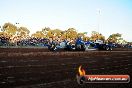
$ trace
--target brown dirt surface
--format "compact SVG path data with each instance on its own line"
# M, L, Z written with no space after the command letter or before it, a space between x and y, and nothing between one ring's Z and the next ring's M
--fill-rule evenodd
M131 78L132 76L132 50L130 49L116 49L113 51L97 51L73 52L63 52L65 51L57 52L50 52L46 49L40 48L0 48L0 88L132 88L132 82L128 83L116 83L112 84L112 83L89 84L79 85L77 82L76 76L78 73L78 68L81 64L84 69L85 69L87 75L88 74L105 74L105 75L109 74L113 74L117 75L124 74L130 75Z

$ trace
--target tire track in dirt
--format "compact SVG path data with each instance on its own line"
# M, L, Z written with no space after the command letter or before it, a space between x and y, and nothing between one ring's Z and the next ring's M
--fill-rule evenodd
M132 68L131 56L131 52L120 52L122 53L116 52L99 52L98 54L87 52L89 53L88 55L84 54L85 53L78 52L80 55L81 56L75 56L77 55L71 56L73 57L66 55L68 56L59 57L58 53L54 54L53 55L48 57L44 55L32 56L32 59L31 57L27 55L23 56L19 55L15 57L16 56L4 56L4 58L0 59L0 87L12 87L25 88L29 87L34 88L43 88L41 87L48 88L87 88L87 87L91 88L95 88L99 86L101 87L104 86L108 88L111 88L112 86L108 87L106 84L97 84L93 86L93 84L86 85L82 86L78 85L76 81L76 74L78 74L78 69L79 65L82 65L84 69L85 69L87 74L127 74L131 75L132 71L130 68ZM126 85L111 84L117 88L118 86L121 87L128 87L131 85L124 84ZM71 54L76 54L77 52L75 52ZM81 55L81 54L87 55L86 56ZM67 53L66 51L66 54L69 54L69 52ZM52 57L55 55L57 57Z

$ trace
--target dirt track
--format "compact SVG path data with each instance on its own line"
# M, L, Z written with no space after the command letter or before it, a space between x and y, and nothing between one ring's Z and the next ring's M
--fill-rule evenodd
M130 75L131 78L132 76L132 52L131 50L127 50L119 51L118 50L114 51L98 51L78 52L48 52L47 50L43 49L30 49L26 48L20 49L13 49L7 48L9 49L4 49L0 48L0 88L12 88L16 87L17 88L128 88L132 87L132 83L131 82L127 84L94 84L78 85L76 81L76 75L78 72L78 68L81 64L84 69L85 69L87 74L126 74Z

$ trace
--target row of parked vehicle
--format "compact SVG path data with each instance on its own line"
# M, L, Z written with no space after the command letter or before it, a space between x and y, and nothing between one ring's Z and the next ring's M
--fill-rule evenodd
M96 40L95 42L86 41L88 42L83 41L81 38L79 38L75 40L75 43L70 43L70 41L67 41L65 40L59 43L55 41L50 42L48 46L48 49L51 51L63 50L61 49L68 51L79 51L94 50L112 50L112 44L108 44L102 43L104 42L100 40Z

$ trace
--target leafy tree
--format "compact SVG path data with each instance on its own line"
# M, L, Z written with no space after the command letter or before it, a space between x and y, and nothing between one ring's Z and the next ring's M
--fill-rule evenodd
M123 36L119 33L114 34L110 35L108 39L107 38L108 42L118 43L119 41L120 39L121 41L121 36Z
M46 28L42 29L42 32L45 36L47 38L59 37L63 34L61 34L62 30L58 29L53 29L53 30L48 27L44 27Z
M3 27L2 31L8 33L10 35L15 35L17 31L17 27L11 23L5 23Z
M54 36L53 32L54 31L50 30L48 31L46 36L48 37L46 38L53 38Z
M37 32L31 35L31 37L40 38L44 38L44 33L43 35L42 31L37 31Z
M77 37L77 33L76 29L72 28L68 28L70 29L66 30L65 34L66 36L66 38L75 39Z
M20 27L17 32L17 35L21 37L21 38L25 38L29 35L30 31L25 27Z
M56 37L61 37L61 32L63 32L59 29L54 29L53 31L52 29L52 34Z
M101 34L95 31L92 31L91 38L89 38L93 41L98 40L103 40L104 42L105 38L102 34Z
M42 33L46 36L44 37L49 37L47 35L48 33L51 29L48 27L46 27L42 29Z

